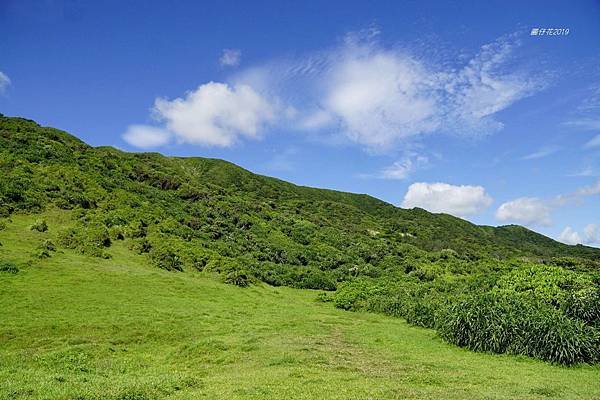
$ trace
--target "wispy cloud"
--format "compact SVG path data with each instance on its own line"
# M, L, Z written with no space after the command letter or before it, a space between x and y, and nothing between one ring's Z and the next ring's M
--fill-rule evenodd
M242 52L238 49L223 49L222 54L219 60L220 65L230 67L235 67L240 65Z
M566 122L565 121L565 125L580 129L581 130L591 131L592 130L600 130L600 119L596 119L588 117L581 117L583 118L571 120Z
M590 85L582 94L582 99L572 114L571 118L564 123L565 126L573 128L577 130L586 131L593 131L600 130L600 83L596 83Z
M525 160L531 160L543 158L551 155L554 154L560 150L560 149L561 148L553 146L555 147L544 147L534 152L524 156L520 159Z
M584 148L589 149L596 148L600 147L600 134L598 134L584 145Z
M4 73L1 70L0 72L0 94L6 93L5 92L9 85L10 87L11 82L10 78Z
M519 43L514 37L506 37L481 47L479 53L458 68L432 68L433 64L413 55L409 51L383 47L377 42L377 33L369 30L367 34L349 34L341 46L307 55L300 60L278 60L246 70L234 77L234 81L244 83L291 103L298 112L295 122L297 128L306 130L339 131L351 141L377 151L390 149L407 140L444 130L467 136L475 136L500 130L503 125L495 116L500 111L522 98L530 95L543 87L543 80L520 70L508 72L504 65L510 61Z
M421 155L415 152L409 152L398 160L387 166L377 173L367 173L358 175L361 178L369 178L393 180L404 180L410 177L416 171L423 168L427 168L430 164L429 158L427 156Z
M241 138L258 138L279 126L322 136L342 136L372 152L390 151L426 134L451 133L472 137L494 132L504 127L496 114L544 87L543 79L515 65L514 55L519 45L515 36L508 36L482 46L470 60L451 60L447 63L434 63L412 54L409 49L383 46L378 40L379 30L372 29L358 33L348 34L339 46L310 53L298 58L278 59L239 71L224 83L207 82L181 98L170 101L157 98L154 109L178 141L187 143L226 146ZM224 65L235 65L240 61L235 49L224 50L221 60ZM389 177L401 176L403 166L402 161L387 173Z

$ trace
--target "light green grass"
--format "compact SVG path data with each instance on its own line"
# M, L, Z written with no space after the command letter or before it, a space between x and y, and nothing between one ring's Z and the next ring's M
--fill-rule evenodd
M372 314L342 312L328 304L315 301L318 292L263 286L242 289L222 284L214 277L197 273L169 273L150 267L143 257L132 254L124 242L117 242L110 249L112 260L93 259L64 249L45 260L34 259L35 247L46 238L54 238L59 227L69 223L69 213L56 211L45 215L50 227L47 233L32 232L27 228L36 218L17 215L0 234L0 258L16 261L22 269L16 274L0 273L0 399L26 398L45 399L238 399L384 399L425 398L429 399L600 398L600 368L585 366L570 368L560 367L526 358L473 353L442 342L433 331L409 326L403 320Z

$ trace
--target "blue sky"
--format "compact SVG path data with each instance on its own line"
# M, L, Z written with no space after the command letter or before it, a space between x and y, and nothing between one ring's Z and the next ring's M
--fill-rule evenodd
M274 176L299 184L370 194L399 206L424 208L457 215L479 224L496 225L518 223L568 243L600 244L600 1L525 1L283 2L279 1L217 2L104 1L100 2L3 0L0 4L0 113L21 116L71 132L92 145L111 145L129 151L158 151L170 155L214 157L229 160L258 173ZM530 35L534 29L564 29L541 35Z

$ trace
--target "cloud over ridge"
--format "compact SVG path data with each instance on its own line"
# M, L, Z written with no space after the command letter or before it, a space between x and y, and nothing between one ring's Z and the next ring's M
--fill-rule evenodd
M457 216L462 217L473 215L481 212L491 205L493 200L486 192L483 186L462 185L458 186L445 183L432 183L418 182L410 185L401 206L405 208L419 207L435 213L446 213Z
M470 136L477 136L497 131L503 126L495 114L540 89L543 83L524 72L513 69L509 72L504 67L519 44L514 37L505 37L484 46L467 62L455 62L452 67L438 65L419 58L407 50L385 47L379 44L376 29L367 32L348 34L339 46L306 54L302 57L277 59L239 71L224 82L210 82L202 85L182 98L169 101L157 98L154 109L181 143L228 146L243 137L257 139L276 126L323 135L338 135L370 151L388 151L407 141L429 134L441 132ZM235 65L236 55L227 51L220 60L227 65ZM193 120L197 127L193 134L189 123Z

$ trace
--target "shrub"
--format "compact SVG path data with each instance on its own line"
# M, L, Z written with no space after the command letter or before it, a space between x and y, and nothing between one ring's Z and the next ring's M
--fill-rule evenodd
M317 295L316 300L320 302L326 303L333 302L333 298L329 293L325 292L322 292Z
M457 303L450 307L438 325L438 331L443 338L452 343L473 350L526 355L566 365L584 362L597 363L600 342L597 331L580 321L570 319L561 312L545 304L533 301L516 294L489 292Z
M587 288L582 290L569 294L563 303L562 308L567 316L581 320L588 324L596 326L600 324L600 290L597 288Z
M297 281L295 286L299 288L310 289L316 289L332 291L336 289L336 283L329 275L322 271L310 269L303 273L299 281Z
M108 231L109 235L110 240L124 240L125 238L125 231L122 226L116 225L110 227Z
M252 279L247 271L240 269L235 269L227 273L224 279L224 283L235 285L241 287L249 287L252 283Z
M75 249L79 251L83 254L101 258L110 258L110 255L104 250L111 245L111 241L105 226L89 226L85 228L78 227L76 228L70 228L64 231L59 234L59 243L66 248Z
M49 239L45 239L38 247L39 249L44 250L51 252L52 252L56 251L56 247L53 242Z
M162 247L154 247L150 252L150 256L153 263L158 267L165 270L170 271L183 271L184 264L182 258L175 251L170 248Z
M334 296L334 305L338 308L355 311L363 309L366 305L367 301L370 297L383 294L384 289L381 285L369 280L360 278L353 281L340 284Z
M35 231L41 232L45 232L48 230L48 226L45 220L40 220L38 219L30 226L30 230Z
M15 274L19 272L19 268L13 263L9 261L0 261L0 272Z
M590 287L592 283L588 276L558 267L545 265L526 265L502 276L497 283L498 289L512 291L522 293L551 305L558 306L568 297L569 293Z
M42 249L36 253L36 257L40 259L50 258L51 256L50 252L46 250Z

